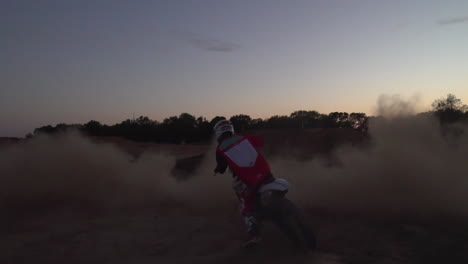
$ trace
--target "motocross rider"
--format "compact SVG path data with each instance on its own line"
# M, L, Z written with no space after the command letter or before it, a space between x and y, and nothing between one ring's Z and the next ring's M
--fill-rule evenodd
M232 171L234 180L233 186L241 203L240 208L241 214L247 227L248 237L242 246L246 246L260 242L261 238L257 221L256 213L256 209L258 201L258 190L262 185L273 182L274 178L271 172L270 166L261 153L256 149L264 145L263 139L255 136L243 135L235 134L233 124L227 120L221 120L216 123L214 127L214 131L218 144L216 152L216 157L217 165L213 172L218 173L224 173L228 167Z

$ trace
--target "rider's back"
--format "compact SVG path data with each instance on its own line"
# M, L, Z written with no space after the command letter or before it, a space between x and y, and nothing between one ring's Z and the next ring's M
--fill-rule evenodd
M255 189L259 184L263 182L270 173L271 169L268 163L264 157L256 148L263 146L264 142L261 138L255 136L241 135L234 135L225 139L218 145L217 154L224 158L235 175L248 186Z

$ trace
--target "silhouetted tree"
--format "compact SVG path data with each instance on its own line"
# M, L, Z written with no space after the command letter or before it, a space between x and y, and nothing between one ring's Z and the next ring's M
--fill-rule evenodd
M43 126L35 129L33 133L35 134L33 135L44 134L51 134L55 132L54 126L53 128L51 125L46 125L48 126Z
M165 119L162 124L165 138L174 143L188 143L192 142L196 137L197 120L194 116L187 113L181 113L178 118L175 116Z
M264 119L259 118L251 120L250 124L250 128L253 129L258 129L265 128L266 124L267 123L263 120Z
M212 132L212 128L210 126L210 122L207 121L207 119L201 116L197 118L196 123L196 135L194 135L194 140L197 141L202 141L209 140L211 136Z
M348 120L349 115L345 112L333 112L329 114L329 119L331 127L344 128L351 127L351 125Z
M368 119L365 113L351 113L349 116L348 120L350 127L354 128L355 129L363 131L363 129L367 129L367 121Z
M103 131L101 123L97 121L93 120L92 120L87 123L83 125L83 130L89 134L98 136L102 135Z
M83 127L82 126L78 124L73 124L69 125L64 123L61 123L54 126L49 125L34 129L34 135L41 134L51 134L62 133L72 129L79 130Z
M446 98L436 99L432 104L433 110L435 114L439 119L441 123L450 123L462 120L466 111L468 107L462 103L461 99L457 98L454 94L448 94Z
M252 120L250 116L244 114L240 114L231 117L230 120L234 127L237 132L243 132L248 129L250 128L250 123Z
M271 117L265 121L267 128L289 128L293 127L293 123L294 124L291 119L287 116L282 116L276 115Z
M304 128L317 127L319 123L320 115L317 111L308 111L300 110L292 113L291 113L290 117L295 125L297 127Z
M456 96L452 94L448 94L446 98L443 98L435 100L432 104L434 111L466 111L467 106L462 103L461 99L457 98Z

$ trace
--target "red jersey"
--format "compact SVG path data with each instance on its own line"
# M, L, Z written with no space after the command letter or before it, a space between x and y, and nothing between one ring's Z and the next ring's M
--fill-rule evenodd
M256 188L259 184L263 182L271 170L269 165L261 153L256 148L264 145L263 139L255 136L239 135L234 135L225 139L219 144L216 151L218 164L216 171L221 172L225 172L227 165L231 169L236 176L250 188Z

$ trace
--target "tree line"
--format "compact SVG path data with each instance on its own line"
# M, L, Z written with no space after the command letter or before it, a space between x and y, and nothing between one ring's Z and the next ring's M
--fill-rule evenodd
M173 116L166 118L161 122L151 119L146 116L141 116L135 119L128 119L123 122L108 126L93 119L85 124L59 124L55 126L45 126L35 129L33 134L26 135L30 137L40 134L55 134L71 129L75 129L92 136L109 136L122 137L137 141L148 141L160 143L191 143L209 141L213 133L212 129L215 123L226 118L219 115L208 121L205 117L196 117L188 113L183 113L178 116ZM358 130L363 133L367 133L369 117L364 113L333 112L328 114L322 114L316 111L299 110L287 115L276 115L266 119L253 119L248 115L243 114L235 115L229 118L237 132L243 133L248 130L263 129L280 129L337 128L345 128ZM467 106L450 93L447 97L434 101L432 114L439 118L442 123L456 122L463 120L468 122Z
M196 117L188 113L183 113L178 116L173 116L166 118L161 122L153 120L146 116L141 116L134 119L128 119L120 123L112 125L106 125L94 120L92 120L84 124L59 124L55 126L49 125L34 129L34 134L30 134L26 137L30 137L41 134L53 134L63 132L72 129L78 130L92 136L110 136L123 137L131 140L142 141L149 141L161 143L190 143L206 141L212 137L214 124L220 120L228 118L221 116L217 116L208 121L205 117ZM314 111L307 111L302 110L293 112L289 115L276 115L266 119L252 119L249 115L243 114L234 115L228 119L233 123L237 132L241 133L250 130L258 129L309 128L351 128L363 131L367 128L367 121L368 117L363 113L359 113L333 112L327 115Z

